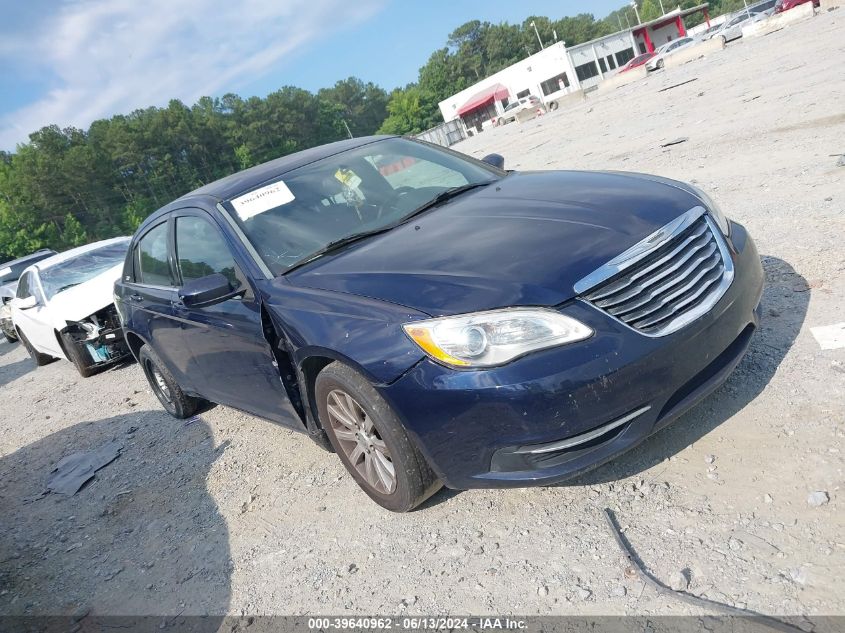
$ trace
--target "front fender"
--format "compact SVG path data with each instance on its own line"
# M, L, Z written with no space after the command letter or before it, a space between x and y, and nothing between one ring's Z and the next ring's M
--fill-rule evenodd
M386 384L394 381L423 358L424 354L404 333L401 325L409 321L427 318L425 314L394 304L344 293L274 284L272 293L263 293L263 302L274 320L281 326L291 345L293 358L298 367L309 356L322 356L342 361L354 367L376 384Z

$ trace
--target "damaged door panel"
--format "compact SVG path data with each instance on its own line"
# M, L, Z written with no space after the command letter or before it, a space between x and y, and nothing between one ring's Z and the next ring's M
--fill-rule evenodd
M203 377L203 393L213 393L215 402L251 412L284 425L302 429L302 420L280 377L277 360L265 336L260 304L250 284L242 273L221 233L204 211L185 209L175 215L175 252L180 288L187 282L215 273L227 276L234 291L242 288L244 293L210 305L192 306L178 300L174 305L177 318L181 321L183 340Z

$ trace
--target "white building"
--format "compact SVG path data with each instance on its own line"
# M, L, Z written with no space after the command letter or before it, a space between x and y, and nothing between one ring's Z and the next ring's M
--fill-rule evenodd
M554 99L578 89L575 71L563 42L558 42L486 78L439 103L440 110L446 122L460 117L468 128L476 128L480 125L488 125L491 119L500 114L510 101L532 94Z
M653 51L658 47L674 39L687 35L684 18L694 13L702 12L709 27L708 3L684 10L676 9L654 20L567 49L564 42L557 42L438 103L445 122L460 119L466 129L479 130L490 125L510 102L532 94L547 104L573 92L591 90L602 80L616 73L629 61L640 54Z

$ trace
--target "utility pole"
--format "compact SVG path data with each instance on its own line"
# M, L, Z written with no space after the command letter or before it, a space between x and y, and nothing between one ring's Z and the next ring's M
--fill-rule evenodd
M354 138L348 125L344 118L342 121L349 137L351 139L353 139Z
M544 45L540 37L538 30L534 21L533 20L530 24L534 29L539 43L542 51L544 49Z
M638 8L636 0L632 0L630 4L633 8L634 9L638 25L641 24L641 20L638 12Z
M666 13L662 3L662 0L658 0L660 7L661 11L661 15L665 15L665 13Z

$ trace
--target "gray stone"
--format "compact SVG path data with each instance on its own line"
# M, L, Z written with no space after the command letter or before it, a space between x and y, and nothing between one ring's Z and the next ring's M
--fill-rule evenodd
M809 494L807 498L807 503L812 507L818 507L827 504L829 501L829 497L827 491L814 491Z
M676 591L686 591L689 586L689 579L687 573L683 570L672 573L669 579L669 584L670 588Z

